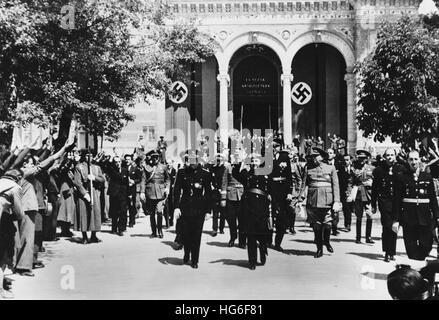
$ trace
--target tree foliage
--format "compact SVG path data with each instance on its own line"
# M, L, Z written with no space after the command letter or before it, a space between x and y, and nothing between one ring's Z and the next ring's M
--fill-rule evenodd
M163 22L169 18L167 7L159 1L132 0L128 1L112 0L78 0L74 2L74 29L67 28L61 24L63 17L61 10L68 1L56 0L8 0L0 2L0 90L2 94L0 120L4 129L20 123L36 122L45 125L59 122L64 118L75 117L88 127L91 133L102 134L114 139L126 123L134 118L127 110L136 100L163 96L167 91L172 78L185 73L187 63L201 62L215 52L215 44L212 38L199 32L194 24L168 25Z
M375 49L362 63L358 64L356 72L361 80L357 82L359 111L357 117L360 129L364 130L364 136L374 135L375 140L382 142L388 135L394 141L400 143L408 142L422 138L427 134L437 129L438 120L439 76L439 35L438 28L427 25L422 21L405 16L401 18L395 23L385 22L377 34L377 43Z

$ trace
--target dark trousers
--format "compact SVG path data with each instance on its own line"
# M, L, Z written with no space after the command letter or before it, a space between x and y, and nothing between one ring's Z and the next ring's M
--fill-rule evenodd
M147 199L144 208L145 213L148 212L150 216L150 222L151 226L152 234L155 235L157 234L157 230L161 234L162 230L164 206L166 199Z
M47 211L47 215L43 216L43 237L44 241L53 241L56 239L56 235L57 221L59 204L58 203L57 194L50 193L48 196L48 200L52 208L51 212Z
M364 202L360 200L357 200L354 205L354 207L356 218L356 238L357 240L361 240L362 230L362 219L365 211L366 205L370 204L368 203L370 202ZM372 218L368 215L366 215L366 239L367 239L371 238L372 224Z
M182 227L181 218L177 220L176 223L175 227L176 235L174 242L181 244L183 243L182 231Z
M405 246L407 254L410 259L419 260L424 260L429 254L432 249L433 241L433 237L431 231L431 226L403 226L403 234Z
M236 240L238 236L238 228L239 230L239 245L246 245L246 235L241 231L243 223L242 220L242 215L240 209L240 201L235 201L229 200L227 201L226 212L227 212L226 219L229 227L230 233L230 240Z
M337 231L339 220L339 212L338 212L331 210L332 222L332 231L335 232Z
M275 199L273 202L272 209L273 207L273 213L275 220L276 235L275 236L275 246L280 246L286 231L287 227L288 216L287 215L287 209L288 203L287 205L286 195L285 198ZM271 243L271 237L269 241ZM273 231L270 232L273 233Z
M116 196L110 196L110 208L109 208L111 219L112 217L112 232L122 232L126 230L127 224L127 204L126 199Z
M184 252L185 256L191 259L192 263L198 263L199 259L200 246L203 226L205 216L200 214L195 216L182 216L181 218L183 237Z
M287 208L287 228L293 229L294 231L296 216L296 209L293 205L289 205Z
M387 254L391 255L395 255L396 254L397 234L393 231L391 227L389 227L383 226L382 235L382 250Z
M128 222L130 226L134 226L137 213L136 200L137 193L135 190L132 192L130 192L128 199L128 204L129 218L129 222Z
M219 230L222 231L224 230L225 222L225 211L226 209L221 207L219 203L217 203L213 206L213 210L212 224L213 222L212 229L214 232L218 231L218 219L219 221Z
M39 209L35 216L35 229L34 244L35 256L37 257L39 250L43 247L43 243L44 233L43 234L44 228L44 222L45 218L47 219L46 215L47 213L46 209Z
M262 246L266 246L266 240L267 236L263 234L248 234L247 237L247 243L248 259L250 264L254 264L255 265L257 261L257 243L258 241L260 247Z
M351 226L352 219L353 203L351 202L342 201L342 207L344 219L344 225L346 228Z

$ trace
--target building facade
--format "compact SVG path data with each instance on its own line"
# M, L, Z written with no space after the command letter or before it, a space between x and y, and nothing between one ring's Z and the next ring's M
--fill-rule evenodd
M193 147L199 137L208 129L215 130L224 143L233 129L271 129L283 131L285 144L291 144L295 135L320 137L329 142L328 135L336 134L346 140L349 152L370 145L370 140L364 139L356 124L357 107L355 65L371 52L376 42L377 32L382 21L393 21L404 15L416 15L420 0L366 0L304 1L220 0L168 0L172 15L169 24L192 20L198 25L199 29L213 36L218 45L217 53L204 63L191 66L191 81L180 79L175 84L178 98L154 103L156 112L161 114L145 113L145 105L136 105L137 115L135 123L128 126L122 133L122 139L115 144L130 149L146 127L154 127L155 138L163 134L168 143L179 142L180 147Z

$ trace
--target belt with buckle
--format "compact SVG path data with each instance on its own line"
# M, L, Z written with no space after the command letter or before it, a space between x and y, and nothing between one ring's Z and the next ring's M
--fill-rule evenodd
M415 198L403 198L403 202L406 203L418 203L416 204L423 203L430 203L430 199L423 198L419 199Z
M267 197L267 194L263 191L261 189L255 188L251 188L247 190L247 192L256 194L261 195Z
M285 181L286 179L286 177L273 177L272 180L277 182L280 181Z
M326 182L320 181L322 182L314 182L309 185L309 188L328 187L332 187L332 184L330 182Z

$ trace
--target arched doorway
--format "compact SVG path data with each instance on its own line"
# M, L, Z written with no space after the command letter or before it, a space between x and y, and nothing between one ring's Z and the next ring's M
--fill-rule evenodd
M312 92L312 97L306 104L302 105L293 99L292 104L292 128L293 136L299 134L303 137L309 135L316 137L321 136L328 146L329 140L327 134L336 134L345 139L347 138L347 90L344 78L346 71L346 63L341 53L334 47L330 45L321 43L314 43L305 46L298 51L293 60L292 65L292 73L294 77L292 88L298 83L301 82L308 84Z
M237 129L270 129L277 130L279 126L280 92L280 85L279 81L280 73L280 63L278 57L270 48L260 45L249 45L238 50L231 59L232 80L233 86L232 90L233 112L233 126Z

